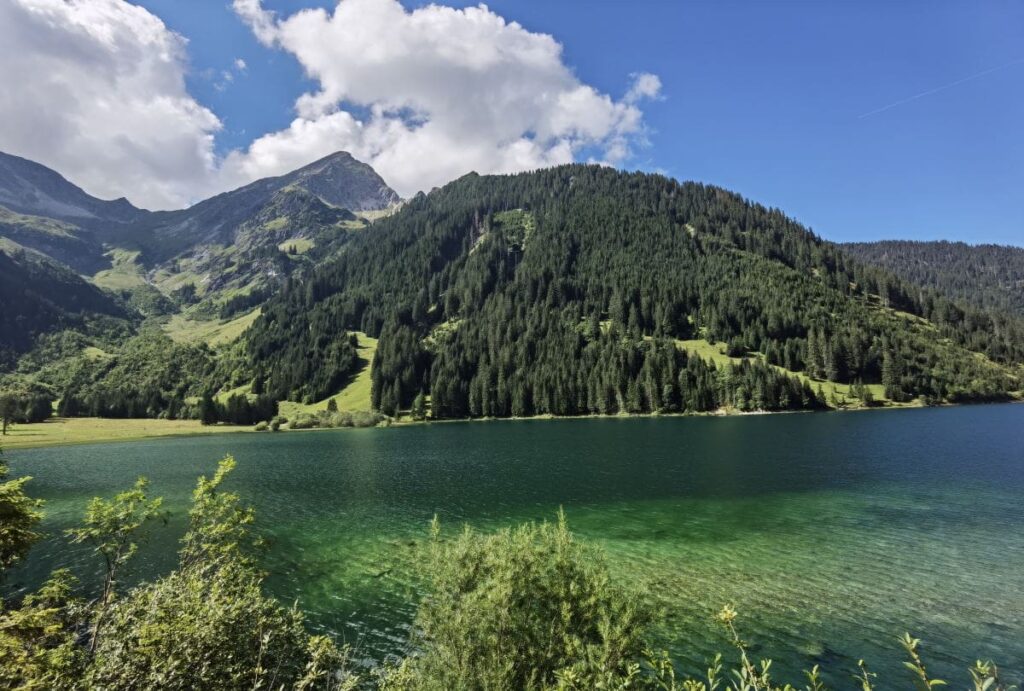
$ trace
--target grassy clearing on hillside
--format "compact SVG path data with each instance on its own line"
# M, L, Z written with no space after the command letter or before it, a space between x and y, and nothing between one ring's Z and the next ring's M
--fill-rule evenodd
M391 215L398 211L401 208L402 204L397 204L387 209L375 210L369 210L356 212L357 216L371 222Z
M354 332L358 340L357 348L363 364L356 376L343 390L332 396L312 404L306 404L290 401L279 401L279 413L290 419L301 413L307 414L326 409L330 400L335 399L339 412L362 412L371 410L371 366L377 347L378 341L361 332Z
M750 360L757 359L764 360L764 356L759 353L749 355L745 358L726 356L727 343L711 343L704 339L676 340L677 346L702 359L714 362L717 366L738 365L745 359ZM834 398L853 407L860 406L860 401L852 394L850 385L821 380L812 379L803 373L790 371L775 365L771 366L778 371L796 377L803 381L807 381L816 392L820 386L830 406ZM897 404L885 398L884 387L880 384L866 384L865 388L870 391L876 402L889 406L900 406L905 407L916 404Z
M234 341L256 320L260 313L260 308L256 308L250 312L229 321L211 320L207 321L195 320L183 314L175 314L163 327L164 331L174 340L181 343L194 343L203 342L211 346L225 345Z
M38 233L55 237L71 238L76 236L76 229L74 225L46 217L16 213L4 207L0 207L0 223L17 227L21 229L34 231Z
M200 275L189 270L187 262L181 261L182 269L180 272L174 272L163 270L157 271L154 275L153 279L156 286L164 293L169 294L182 288L187 285L193 285L201 294L203 286L203 277Z
M196 420L118 419L94 418L54 418L41 423L17 424L8 429L8 435L0 437L0 446L6 450L59 445L121 441L172 436L230 432L252 431L252 426L203 426Z
M283 252L289 252L293 247L296 254L303 254L314 247L314 242L305 238L294 238L284 241L278 245L278 249Z
M244 395L249 396L251 393L252 384L244 384L242 385L226 391L222 390L215 395L214 398L218 403L225 404L232 396L239 395Z
M280 230L286 227L289 223L289 219L284 216L279 216L263 224L261 229L272 232Z
M93 276L92 282L99 287L111 290L126 290L147 284L142 267L136 262L140 253L136 251L123 250L117 249L106 254L111 258L112 265L110 269L100 271Z
M95 346L87 346L82 351L83 356L90 360L97 360L106 359L112 357L109 353Z

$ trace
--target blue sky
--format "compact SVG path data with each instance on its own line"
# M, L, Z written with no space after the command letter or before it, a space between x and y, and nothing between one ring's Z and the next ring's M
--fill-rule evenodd
M921 0L839 2L702 0L658 1L497 0L487 3L490 10L532 32L552 35L563 47L562 59L581 83L624 103L632 73L652 73L662 80L661 97L640 102L647 144L636 132L630 134L631 152L621 165L721 185L767 205L779 207L830 240L844 241L889 238L938 239L1024 244L1024 3L1007 1L949 2ZM187 40L187 92L221 121L212 143L217 157L245 148L262 135L283 130L296 118L296 98L318 90L318 79L305 75L296 52L260 43L226 0L140 0L140 4ZM334 8L334 2L310 0L265 0L261 7L285 18L307 7ZM447 2L454 7L473 7L474 3ZM239 57L247 64L243 71L233 66ZM404 2L410 11L426 3Z

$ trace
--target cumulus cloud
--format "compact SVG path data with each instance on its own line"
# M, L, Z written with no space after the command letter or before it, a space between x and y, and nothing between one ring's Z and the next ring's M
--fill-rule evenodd
M433 4L409 12L398 0L340 0L333 10L309 9L283 17L266 10L259 0L233 0L234 10L265 46L293 55L317 87L294 102L295 118L288 128L260 136L246 148L217 157L213 141L222 124L215 114L192 98L186 89L187 41L146 10L123 0L0 0L0 81L0 149L53 167L97 197L123 196L147 208L176 208L264 176L281 174L341 149L373 165L398 192L406 196L444 183L473 169L481 173L518 171L578 160L623 164L645 137L641 103L660 96L661 82L654 74L634 74L618 100L580 81L563 61L561 45L550 35L531 32L482 6L458 10ZM240 57L226 69L209 73L222 89L248 69Z
M342 148L371 164L403 195L438 185L473 169L481 173L516 171L572 161L582 156L616 165L628 159L636 142L644 140L640 101L658 97L661 81L653 74L636 74L626 95L619 101L581 82L563 61L561 46L552 36L531 32L482 6L459 10L434 4L408 12L398 0L341 0L333 10L309 9L282 18L264 8L259 0L234 0L233 7L263 44L291 53L320 88L299 98L295 105L297 117L287 129L258 138L247 150L231 153L224 163L224 178L239 181L257 176L282 173L297 164Z
M632 76L633 82L624 99L626 103L636 103L646 99L650 99L655 100L661 98L662 83L658 76L650 73L634 73Z
M217 168L212 140L221 123L215 115L190 97L185 87L186 42L148 11L120 0L0 0L0 77L5 83L0 93L0 150L32 159L56 169L94 195L111 198L126 195L138 204L154 208L178 207L207 193Z

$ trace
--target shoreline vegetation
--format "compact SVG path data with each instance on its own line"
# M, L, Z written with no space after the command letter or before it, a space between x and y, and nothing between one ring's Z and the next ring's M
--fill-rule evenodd
M254 426L225 424L203 425L199 420L171 420L139 418L118 419L81 417L69 418L54 417L42 422L12 425L0 440L4 448L12 450L104 443L111 443L218 434L258 432L263 433L324 431L331 429L401 427L428 424L499 422L519 422L535 420L551 420L660 418L737 417L807 413L833 413L901 410L1024 402L1024 397L1017 393L1006 401L928 404L917 401L868 407L864 406L819 410L779 410L741 411L733 408L704 412L666 413L622 413L611 415L594 414L569 416L541 415L525 417L496 417L453 419L413 419L407 410L398 417L391 418L361 411L348 411L340 415L359 415L380 420L374 424L312 424L308 422L328 412L324 410L300 414L301 426L291 427L292 422L282 422L277 430L271 431L266 422Z
M213 475L198 478L176 567L151 581L127 588L120 579L146 535L168 519L160 497L151 497L146 477L109 499L93 498L79 526L64 531L69 541L90 546L95 562L105 565L96 583L81 583L68 569L57 569L38 590L0 603L0 687L15 689L280 689L340 691L433 691L437 689L673 691L826 691L830 688L856 688L867 691L905 683L923 691L947 684L927 670L922 640L893 632L892 646L903 646L904 667L897 674L874 671L869 660L837 662L806 669L798 686L778 681L767 656L742 638L742 617L727 603L714 616L722 632L721 651L695 671L656 646L651 635L660 617L647 592L617 583L600 548L573 535L561 510L554 522L532 522L488 532L443 529L435 516L422 549L422 594L416 596L416 618L403 656L359 663L358 653L328 635L310 633L298 601L289 606L265 594L255 513L237 494L222 488L236 462L228 455ZM45 504L25 491L31 477L7 480L8 469L0 459L0 574L31 556ZM995 663L979 660L964 667L974 691L1010 691Z

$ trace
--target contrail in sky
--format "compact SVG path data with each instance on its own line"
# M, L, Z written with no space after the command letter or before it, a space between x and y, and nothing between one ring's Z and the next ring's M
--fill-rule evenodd
M1020 58L998 66L977 73L935 88L930 89L912 96L894 102L858 116L859 120L888 110L898 106L945 90L961 84L1024 62L1024 58Z

